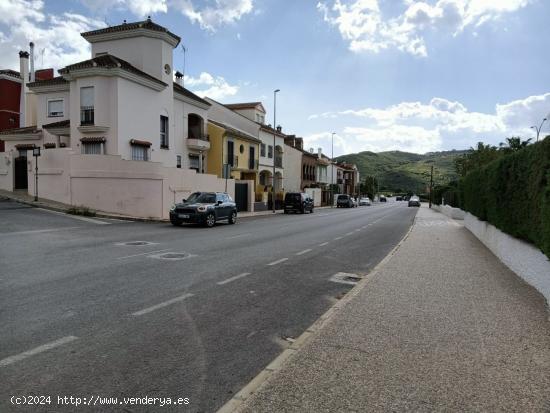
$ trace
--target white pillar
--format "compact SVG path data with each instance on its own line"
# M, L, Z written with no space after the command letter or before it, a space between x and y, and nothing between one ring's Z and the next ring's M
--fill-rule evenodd
M19 51L20 61L20 76L22 81L21 85L19 117L20 121L19 123L19 127L26 127L26 103L27 87L26 85L29 80L28 73L29 75L29 53L25 51Z

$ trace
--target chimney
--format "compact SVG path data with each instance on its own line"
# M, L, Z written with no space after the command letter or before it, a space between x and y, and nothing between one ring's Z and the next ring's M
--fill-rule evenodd
M183 79L184 75L181 72L177 71L176 71L175 75L176 79L176 83L181 86L183 87Z
M280 133L282 132L282 128L280 125L276 127L277 132Z
M30 47L30 82L34 82L35 80L34 58L34 43L32 42L31 41L29 45Z
M29 53L25 51L19 51L20 63L20 76L22 81L21 85L20 100L20 106L19 110L20 114L19 118L20 122L19 127L26 127L25 120L26 98L27 87L26 85L29 80L28 76L29 68Z
M321 159L322 157L322 148L319 147L318 150L318 158Z

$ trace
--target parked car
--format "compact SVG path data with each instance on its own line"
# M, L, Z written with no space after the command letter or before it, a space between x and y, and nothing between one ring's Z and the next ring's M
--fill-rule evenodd
M402 201L403 199L403 197L401 196L396 196L396 201Z
M355 207L356 205L352 197L348 195L344 194L342 194L337 196L337 207L340 208L340 207L351 208Z
M223 192L196 192L191 194L187 200L183 199L181 203L175 204L170 211L170 220L173 225L179 226L183 223L197 223L202 224L208 227L213 227L219 220L226 220L230 224L235 224L237 219L237 209L236 204L228 194Z
M414 206L419 207L421 206L419 197L417 196L411 196L408 202L408 207Z
M357 207L358 206L358 202L356 198L352 197L351 198L351 199L353 203L353 207Z
M285 194L284 205L284 213L287 214L291 211L295 212L299 212L303 214L308 211L313 213L314 207L314 202L312 198L308 194L304 193L296 192L290 192Z
M380 195L379 200L381 202L387 202L387 200L385 196L384 195Z
M364 198L360 198L359 202L359 206L370 206L371 204L371 200L367 197L362 197Z

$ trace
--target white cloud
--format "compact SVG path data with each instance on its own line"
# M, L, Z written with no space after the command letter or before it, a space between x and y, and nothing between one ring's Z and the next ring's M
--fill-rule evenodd
M222 100L227 97L235 95L238 91L239 87L234 85L230 85L222 76L213 76L206 72L202 72L197 78L185 76L184 82L185 86L201 97L207 96L215 100Z
M30 41L35 43L35 68L48 67L59 68L71 63L89 59L90 51L88 42L79 35L82 32L94 29L105 25L101 22L75 13L64 13L60 15L47 14L44 10L44 5L43 1L25 0L1 0L0 5L0 55L3 56L2 63L3 67L19 70L18 50L28 50ZM15 14L14 10L21 14Z
M192 0L171 0L170 4L175 9L179 10L182 14L188 18L194 23L198 23L203 29L214 32L221 26L234 23L239 20L245 15L253 12L253 0L212 0L208 6L200 8L196 7Z
M520 136L527 138L535 136L529 126L540 124L541 120L550 114L550 93L533 96L503 104L497 104L493 113L469 111L462 103L437 97L431 99L429 103L413 102L404 102L384 108L365 108L357 110L345 110L338 112L328 112L308 117L321 123L324 119L330 119L331 125L340 120L343 124L340 140L334 143L340 153L347 153L368 150L372 151L401 150L419 153L445 149L460 149L475 145L479 140L496 145L507 137ZM306 136L306 144L323 143L325 148L330 147L330 134L322 133ZM547 129L543 129L543 134L550 134Z
M142 18L155 13L165 13L168 11L167 0L82 0L80 1L93 11L104 13L111 9L118 10L128 10L133 13L133 14Z
M377 53L385 49L394 48L410 54L423 57L427 56L428 52L425 42L424 35L428 30L456 35L470 26L475 28L480 26L486 22L500 18L503 14L513 12L528 5L531 0L446 0L416 1L408 0L404 2L405 10L400 14L390 18L385 18L382 14L377 0L333 0L330 5L325 2L318 3L317 8L323 15L324 20L331 25L337 27L343 39L348 41L350 50L357 52L368 51Z

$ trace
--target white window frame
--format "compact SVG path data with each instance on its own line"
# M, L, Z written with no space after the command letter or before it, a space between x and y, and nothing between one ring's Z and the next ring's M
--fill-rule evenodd
M48 118L55 117L63 117L64 115L64 110L65 106L64 102L64 98L49 98L51 99L47 99L47 116ZM58 102L58 101L62 102L62 111L60 112L50 112L50 102ZM59 114L53 114L51 113L61 113Z

